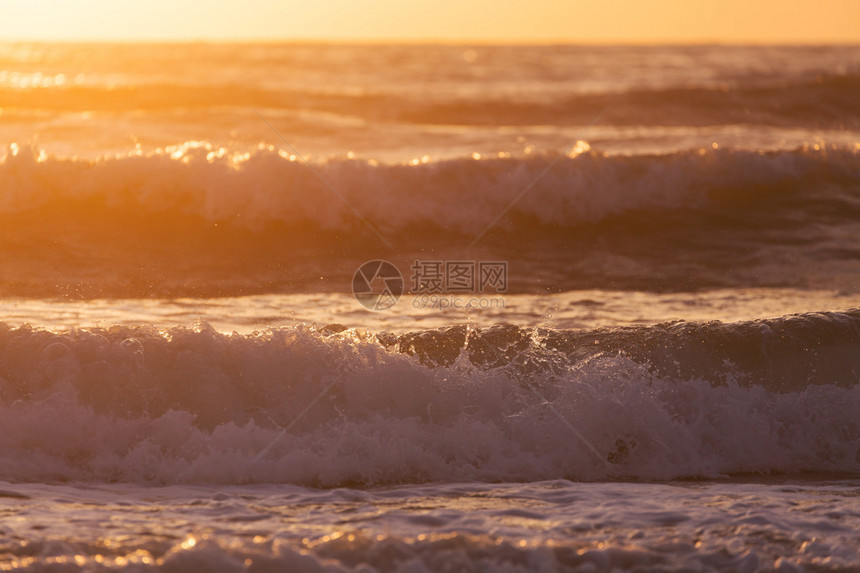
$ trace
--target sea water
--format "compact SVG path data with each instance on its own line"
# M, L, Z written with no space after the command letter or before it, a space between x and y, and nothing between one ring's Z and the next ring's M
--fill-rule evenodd
M860 53L854 47L694 47L3 44L0 48L0 557L0 569L27 571L855 571L860 569L860 250ZM380 276L382 260L397 274Z

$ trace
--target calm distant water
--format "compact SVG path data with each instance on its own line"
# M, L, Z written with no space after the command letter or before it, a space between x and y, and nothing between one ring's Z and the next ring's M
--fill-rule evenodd
M548 47L233 45L1 45L0 57L0 569L19 571L609 571L613 570L852 571L860 569L860 116L860 50L855 47Z

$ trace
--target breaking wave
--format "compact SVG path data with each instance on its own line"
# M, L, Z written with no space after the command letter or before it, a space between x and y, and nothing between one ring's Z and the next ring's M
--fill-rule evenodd
M320 162L311 169L297 158L267 147L244 156L198 142L155 153L97 160L65 160L41 156L28 149L13 148L0 163L0 245L4 252L0 289L6 295L49 296L79 292L80 296L208 296L301 290L322 276L335 277L341 290L359 263L372 258L475 256L523 262L520 276L534 275L534 260L556 273L551 280L558 288L601 287L655 289L666 283L686 287L727 285L806 286L793 270L800 264L830 276L836 271L852 274L860 244L855 222L860 212L860 163L856 147L815 146L788 152L753 152L712 149L663 155L609 156L592 151L582 142L573 156L537 155L388 164L349 159ZM465 252L474 238L481 237L478 251ZM532 286L514 283L513 289L528 290ZM687 284L694 275L701 284Z
M500 326L481 331L463 327L399 335L362 333L337 327L278 329L252 335L220 335L206 325L160 331L146 326L53 332L0 326L0 472L8 481L83 480L176 483L227 483L272 482L326 487L424 482L631 479L641 480L723 476L743 473L860 472L860 399L859 312L802 315L745 323L676 323L647 327L562 332Z

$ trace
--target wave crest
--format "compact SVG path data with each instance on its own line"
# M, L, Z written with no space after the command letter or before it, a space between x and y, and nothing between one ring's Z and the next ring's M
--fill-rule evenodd
M856 355L858 312L729 325L685 324L607 331L574 332L503 328L475 332L458 329L378 337L353 331L286 329L246 336L218 334L203 325L197 329L114 328L52 333L27 328L0 328L0 466L9 480L70 479L206 483L277 482L319 486L470 480L621 479L665 479L755 472L860 471L857 412L860 405ZM816 347L780 369L774 365L806 345Z

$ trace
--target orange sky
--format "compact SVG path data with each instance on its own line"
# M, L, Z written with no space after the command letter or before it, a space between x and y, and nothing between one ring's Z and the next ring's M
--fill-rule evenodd
M97 0L0 0L0 39L67 40L286 40L439 41L570 42L647 42L860 43L860 0L722 0L718 2L698 2L694 0L351 0Z

